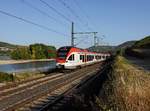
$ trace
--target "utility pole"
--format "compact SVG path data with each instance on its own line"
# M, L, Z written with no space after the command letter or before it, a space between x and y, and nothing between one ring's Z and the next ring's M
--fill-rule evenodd
M74 23L72 21L71 32L71 46L75 47L74 46Z
M98 32L93 32L94 36L94 44L95 48L97 45L96 38L97 40L96 33Z

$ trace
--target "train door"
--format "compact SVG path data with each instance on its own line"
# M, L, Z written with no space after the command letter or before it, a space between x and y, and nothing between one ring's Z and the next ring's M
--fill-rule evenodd
M71 54L68 58L66 64L68 66L75 66L76 65L75 58L75 54Z

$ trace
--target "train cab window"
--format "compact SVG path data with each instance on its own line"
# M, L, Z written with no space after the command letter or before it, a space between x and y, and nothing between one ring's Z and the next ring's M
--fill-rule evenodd
M68 59L68 60L73 61L74 61L74 54L72 54Z

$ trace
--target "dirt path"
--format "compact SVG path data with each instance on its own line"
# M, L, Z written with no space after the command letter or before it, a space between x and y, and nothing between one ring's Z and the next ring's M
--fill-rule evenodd
M135 57L127 56L126 59L128 60L133 64L134 64L140 68L141 68L147 71L150 71L150 58L148 59L139 59Z

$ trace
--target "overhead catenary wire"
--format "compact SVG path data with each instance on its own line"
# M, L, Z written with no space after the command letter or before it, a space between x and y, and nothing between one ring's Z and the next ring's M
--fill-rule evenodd
M41 3L45 4L46 6L52 10L63 18L67 21L71 23L72 21L72 20L65 16L65 15L58 11L48 3L47 2L43 0L38 0L42 2Z
M80 18L72 8L68 5L67 6L67 2L66 4L63 0L57 0L66 7L73 15L81 21L82 21Z
M52 16L51 16L47 13L44 11L43 11L30 3L25 0L21 0L21 2L25 4L31 8L37 11L45 16L46 16L50 19L62 25L66 25L65 26L67 25L65 23L60 21Z
M52 32L57 33L57 34L65 36L65 37L69 35L67 35L65 34L57 31L48 27L45 26L31 21L17 16L13 14L0 10L0 13L6 15L10 17L15 18L21 21L25 22L29 24L31 24L38 27L46 30Z
M89 17L85 11L79 4L77 1L78 0L73 0L76 5L81 11L87 20L87 24L89 28L89 29L93 30L93 28L91 26L90 28L88 24L91 23L94 27L94 25L91 21ZM89 22L88 23L88 21L89 21Z
M96 44L95 40L96 42L96 33L98 33L93 31L91 32L91 29L90 29L88 25L87 27L87 23L85 26L84 21L84 20L81 19L78 15L72 8L72 7L69 6L65 1L66 0L57 0L66 7L70 12L72 14L79 20L82 25L84 25L84 28L86 26L90 31L87 33L89 34L89 32L91 33L95 33L94 34L94 45ZM85 32L84 31L80 33L78 32L73 33L72 35L76 34L79 34L83 33L84 34L88 32ZM73 41L74 41L74 37L72 36L72 46L74 42ZM78 42L78 44L79 44L79 43Z
M81 6L78 1L79 0L71 0L75 2L73 3L77 4L75 5L78 6L78 7L83 14L87 20L88 25L87 23L87 25L91 27L88 28L92 30L94 29L92 28L97 26L93 23L95 22L92 22L90 18L86 12L82 6L81 8ZM97 42L99 43L99 38L97 38ZM90 22L90 26L89 24Z
M60 16L67 21L71 23L74 21L63 14L61 13L63 12L60 12L55 8L45 1L43 0L38 0L45 5L50 9L52 10ZM81 29L82 29L82 27L78 27Z
M88 38L87 36L85 40L85 37L83 38L74 45L76 46L84 42L84 44L86 40L87 42L87 38Z
M57 0L66 7L70 12L72 14L79 20L80 24L81 24L84 26L88 27L89 30L91 30L86 24L82 24L85 23L85 21L81 19L79 15L69 6L66 2L62 0Z

